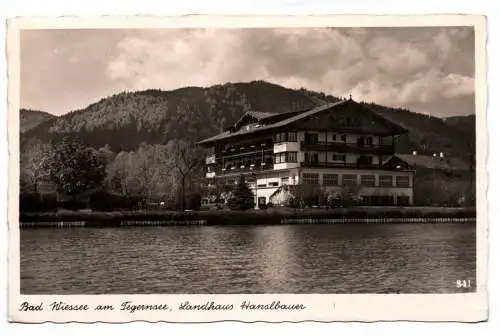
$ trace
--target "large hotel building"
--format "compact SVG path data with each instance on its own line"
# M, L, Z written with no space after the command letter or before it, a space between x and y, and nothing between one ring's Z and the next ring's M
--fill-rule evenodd
M251 111L245 113L237 122L224 132L199 142L203 146L207 149L206 166L206 177L210 183L234 184L240 175L244 175L256 198L256 205L275 203L279 192L291 185L316 185L326 192L341 195L343 188L357 188L360 200L365 204L406 205L413 203L413 172L400 165L391 164L395 160L390 160L394 155L396 137L409 132L399 125L395 124L363 105L350 99L334 103L326 104L309 110L284 113L261 112Z

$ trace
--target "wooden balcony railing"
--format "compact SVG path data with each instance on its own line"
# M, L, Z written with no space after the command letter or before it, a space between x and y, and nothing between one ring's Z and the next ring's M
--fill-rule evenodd
M236 165L229 168L218 167L216 170L217 175L220 175L233 174L251 172L256 171L260 171L273 169L273 164L272 162L268 162L263 165L260 163L253 164L247 165L239 165L241 166Z
M310 143L303 141L301 143L301 150L327 151L344 152L359 152L363 153L384 154L394 154L394 145L376 144L367 144L361 145L357 143L331 142L320 142Z

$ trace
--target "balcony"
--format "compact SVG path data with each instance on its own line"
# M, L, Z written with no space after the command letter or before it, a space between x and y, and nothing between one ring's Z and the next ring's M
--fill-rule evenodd
M217 158L218 161L222 161L223 158L225 162L229 159L234 159L247 156L251 156L258 157L264 154L266 154L273 153L273 149L272 147L270 148L266 148L255 150L245 150L247 151L242 150L237 152L230 152L223 154L219 155Z
M382 167L378 164L358 163L333 162L309 162L305 161L301 163L302 168L303 167L318 168L341 168L364 169L379 169Z
M272 142L266 141L266 142L251 144L232 145L232 146L226 148L216 155L218 158L223 157L226 159L249 155L255 155L265 153L273 153L273 146Z
M264 164L258 163L259 164L242 165L238 166L238 165L233 166L230 168L226 168L218 167L217 170L217 175L229 175L246 173L263 171L267 170L271 170L274 168L272 162L268 162Z
M345 152L367 153L385 155L383 154L389 155L394 153L394 145L374 144L367 144L361 145L357 143L331 142L327 142L319 141L314 143L310 143L302 141L301 144L301 150L326 151Z
M209 164L215 164L216 160L216 156L213 154L206 157L206 162L207 166Z
M298 152L300 149L300 144L297 142L280 142L282 143L278 143L274 144L274 153L289 152Z

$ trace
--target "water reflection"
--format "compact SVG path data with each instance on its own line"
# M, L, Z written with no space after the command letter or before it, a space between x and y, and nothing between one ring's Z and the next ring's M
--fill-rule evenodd
M21 290L23 294L213 293L447 293L467 290L456 288L456 279L469 279L475 283L475 229L473 223L456 224L312 225L184 227L27 229L21 231Z

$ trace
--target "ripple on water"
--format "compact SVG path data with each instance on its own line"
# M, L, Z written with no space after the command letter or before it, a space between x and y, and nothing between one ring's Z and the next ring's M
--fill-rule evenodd
M102 294L153 293L395 293L448 293L470 291L475 289L456 289L456 279L470 279L474 284L476 263L475 226L471 223L457 224L311 225L181 227L148 227L110 228L21 229L21 293L26 294Z

